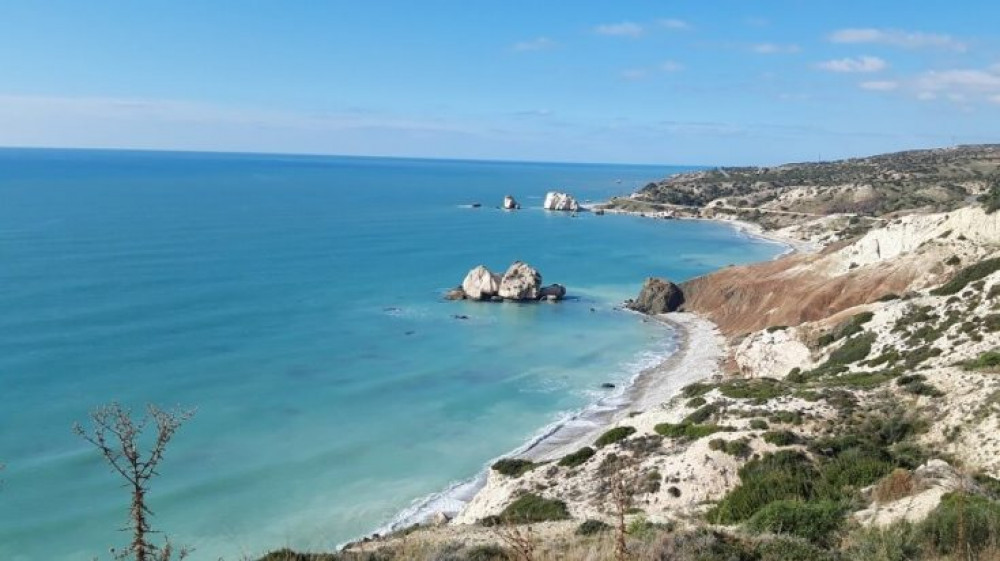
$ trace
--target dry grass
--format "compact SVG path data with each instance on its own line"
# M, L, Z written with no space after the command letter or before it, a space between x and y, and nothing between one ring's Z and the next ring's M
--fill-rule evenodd
M875 501L880 504L892 502L911 495L916 491L917 482L912 472L901 468L897 468L876 484L872 495Z

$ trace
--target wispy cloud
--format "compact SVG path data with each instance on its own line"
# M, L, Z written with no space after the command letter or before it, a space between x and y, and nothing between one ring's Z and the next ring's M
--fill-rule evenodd
M680 71L684 69L684 65L676 61L672 60L667 60L662 63L659 67L661 71L668 72L676 72Z
M792 44L764 43L759 43L751 46L751 51L755 53L764 55L785 54L793 54L801 51L800 45Z
M523 52L547 50L557 46L556 42L546 37L538 37L533 39L517 42L512 47L514 51Z
M934 48L959 52L964 52L969 48L966 43L946 34L905 31L896 29L864 28L848 28L834 31L829 37L830 42L846 44L882 44L896 47L912 49L923 48Z
M594 32L600 35L636 38L642 36L645 31L644 27L637 23L625 21L625 22L598 25L594 28Z
M620 73L621 77L626 80L633 81L640 80L646 78L649 74L647 70L639 68L633 68L624 70Z
M899 88L899 82L888 80L882 80L880 81L866 81L859 84L859 87L866 90L875 91L892 91Z
M686 30L692 28L691 24L684 20L673 18L665 18L657 21L657 24L661 27L672 30Z
M827 71L843 73L866 73L877 72L885 69L889 66L883 59L872 56L862 56L855 58L845 58L826 61L818 64L819 68Z

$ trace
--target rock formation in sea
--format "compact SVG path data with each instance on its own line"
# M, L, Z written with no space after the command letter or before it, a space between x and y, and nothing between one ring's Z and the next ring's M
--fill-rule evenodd
M500 281L499 296L507 300L538 300L540 292L542 277L538 271L529 265L520 261L515 261L507 270Z
M677 311L684 303L684 295L680 288L672 282L659 278L651 277L646 279L637 298L626 302L626 307L632 310L651 315L667 313Z
M460 300L465 299L481 301L560 301L567 295L565 286L557 284L542 287L542 275L533 267L520 261L515 261L503 274L495 273L481 265L469 271L460 286L446 292L444 298L450 300Z
M500 275L491 272L484 266L480 265L469 271L462 283L461 289L466 298L476 300L488 300L499 293L500 287L500 283L501 279Z
M502 208L506 210L516 210L521 208L520 204L516 200L512 195L506 195L504 198Z
M580 205L572 196L566 193L552 191L547 193L543 206L543 209L555 211L568 211L575 212L580 210Z

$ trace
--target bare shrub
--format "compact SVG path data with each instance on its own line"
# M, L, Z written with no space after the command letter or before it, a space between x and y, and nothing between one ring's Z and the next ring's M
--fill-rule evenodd
M89 431L77 422L73 428L75 433L98 449L113 470L125 480L124 486L129 489L131 496L128 526L124 531L131 531L132 537L130 544L120 551L112 548L111 553L116 560L153 561L169 561L174 558L175 551L168 538L162 547L150 542L150 534L159 533L151 528L150 521L153 513L147 505L146 499L151 479L158 475L157 468L163 458L167 445L178 428L193 415L193 411L176 410L170 411L161 409L153 405L147 406L147 414L137 421L132 418L131 410L124 408L116 402L94 410L90 416L92 426ZM143 434L152 421L157 433L147 454L142 451ZM182 548L176 551L176 559L184 559L190 551Z

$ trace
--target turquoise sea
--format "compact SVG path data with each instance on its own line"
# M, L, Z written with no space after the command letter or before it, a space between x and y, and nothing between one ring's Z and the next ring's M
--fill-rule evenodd
M122 542L128 494L93 449L70 432L73 421L85 421L91 408L115 400L138 408L148 402L197 408L197 415L176 434L150 496L155 526L195 550L194 559L239 559L280 547L328 549L387 524L407 508L447 505L447 493L430 506L420 501L476 476L489 461L523 444L552 423L599 399L610 399L638 370L670 353L672 341L666 328L616 308L652 274L682 280L729 264L769 259L784 249L715 223L548 213L539 209L546 190L566 189L582 200L624 194L683 167L478 162L367 158L0 149L0 464L0 560L90 560ZM564 283L572 298L558 304L517 305L444 302L440 297L478 263L500 271L519 258L539 268L546 283ZM508 192L525 206L519 213L495 209ZM616 390L600 390L602 381L620 385Z

